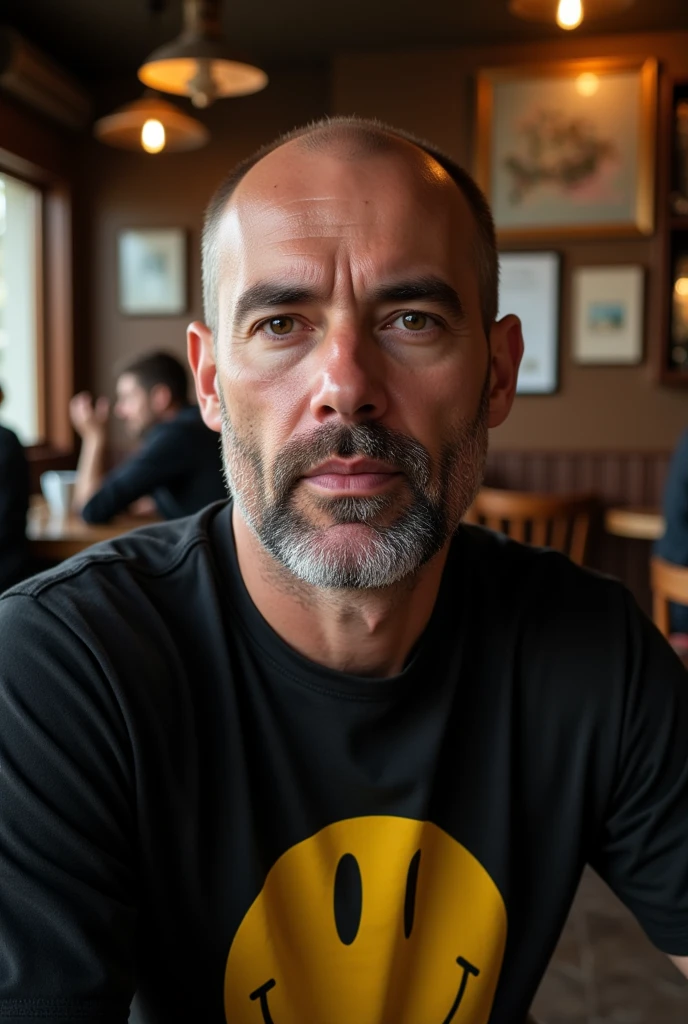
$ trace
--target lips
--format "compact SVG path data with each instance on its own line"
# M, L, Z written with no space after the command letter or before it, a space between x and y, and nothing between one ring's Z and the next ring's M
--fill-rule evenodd
M387 464L379 461L362 459L344 460L335 459L327 461L304 474L306 478L340 475L347 476L367 474L380 475L395 475L399 472Z

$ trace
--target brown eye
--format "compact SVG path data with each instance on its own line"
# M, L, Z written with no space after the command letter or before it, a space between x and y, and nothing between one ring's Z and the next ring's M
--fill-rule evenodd
M419 331L423 330L428 326L429 318L427 315L417 312L408 312L400 317L401 322L405 328L411 331Z
M294 328L295 324L294 318L287 316L275 317L268 321L268 325L271 333L278 336L284 336L290 334Z

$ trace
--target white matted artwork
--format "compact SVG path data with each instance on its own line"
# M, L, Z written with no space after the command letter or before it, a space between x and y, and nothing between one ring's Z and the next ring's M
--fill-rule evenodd
M579 364L600 365L636 365L643 360L643 309L644 275L641 265L578 268L573 275L573 360Z
M152 315L164 316L182 314L187 307L186 270L186 233L181 227L160 229L127 229L120 232L118 240L119 286L119 308L124 314L141 316Z
M515 314L521 319L525 346L518 382L517 392L524 395L551 394L558 389L559 312L559 255L555 252L513 252L499 254L500 274L499 318L511 313Z

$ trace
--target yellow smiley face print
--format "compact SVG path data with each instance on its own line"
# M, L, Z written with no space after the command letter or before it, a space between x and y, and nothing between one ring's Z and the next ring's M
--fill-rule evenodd
M488 873L466 849L433 823L392 816L370 816L335 822L285 852L268 873L264 886L245 916L231 945L225 972L224 1003L227 1024L487 1024L502 963L508 922L503 899Z

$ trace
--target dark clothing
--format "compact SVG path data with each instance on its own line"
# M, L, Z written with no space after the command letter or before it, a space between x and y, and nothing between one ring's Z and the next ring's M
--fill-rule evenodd
M89 524L106 522L143 496L151 494L161 515L167 519L179 518L195 513L210 503L227 498L223 478L219 435L205 427L197 406L184 406L173 420L156 424L146 434L140 449L108 475L100 489L83 508L82 516Z
M20 586L0 600L0 1015L5 1023L124 1022L135 989L136 1022L355 1024L441 1023L514 1024L523 1020L557 941L585 862L591 863L637 916L652 941L669 954L688 955L688 685L678 659L618 582L579 569L559 553L530 549L476 527L461 526L451 550L431 620L399 677L361 678L314 664L283 642L257 611L244 586L234 547L229 503L182 521L148 527L97 547ZM454 998L465 1001L464 1012L447 1017Z
M681 566L688 566L688 430L681 437L672 457L665 486L663 509L666 524L665 533L655 546L656 553L665 560ZM671 631L688 633L688 607L681 605L671 604Z
M30 490L28 464L24 450L16 435L6 427L0 426L0 592L24 578L30 571L28 548L25 532Z

